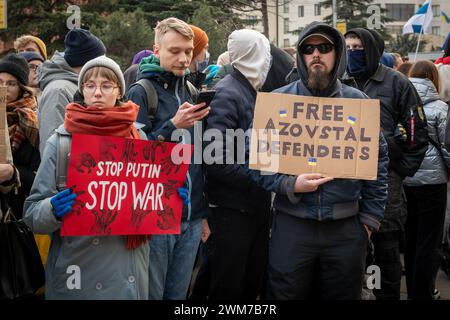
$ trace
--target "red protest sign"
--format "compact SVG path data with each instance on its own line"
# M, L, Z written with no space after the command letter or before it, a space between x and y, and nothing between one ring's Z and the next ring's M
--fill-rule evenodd
M184 185L192 146L179 144L101 136L74 134L72 138L71 154L69 164L67 182L67 187L73 187L78 196L71 212L62 219L61 236L156 234L180 234L180 228L182 209L182 201L176 190Z

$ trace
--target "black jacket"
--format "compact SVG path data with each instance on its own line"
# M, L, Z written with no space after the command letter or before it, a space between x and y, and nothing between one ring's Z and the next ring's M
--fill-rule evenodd
M265 82L261 90L263 92L270 92L281 87L289 83L286 82L286 78L292 69L294 65L294 61L288 53L283 50L278 48L272 44L271 45L272 64L269 71Z
M14 190L7 194L8 203L17 219L22 218L23 207L26 197L28 197L37 171L40 164L40 154L38 149L32 146L28 140L24 140L20 147L13 156L14 165L19 172L21 185L17 194Z
M226 159L223 164L212 164L207 166L207 189L209 203L220 206L238 210L250 211L270 208L270 193L259 187L248 177L242 165L245 159L237 157L245 154L245 147L238 151L239 143L236 143L236 139L228 139L229 143L234 140L234 148L227 144L225 138L221 141L225 147L223 150L223 159L229 157L232 148L234 152L234 157L230 159L232 164L226 164ZM249 82L238 70L234 69L231 74L228 75L215 86L216 93L211 105L211 112L207 120L207 129L218 129L222 134L222 138L227 136L226 129L242 129L244 133L252 124L256 99L256 92Z
M379 63L384 47L380 48L383 42L374 37L375 33L371 33L364 29L356 28L347 32L358 34L366 51L367 74L365 79L355 79L346 73L342 78L343 83L350 85L363 91L371 98L380 100L381 114L381 127L389 149L389 169L395 171L402 177L414 175L419 168L425 155L428 145L428 137L426 121L421 100L416 90L410 81L402 74ZM405 128L407 135L406 140L398 137L398 133L401 127Z

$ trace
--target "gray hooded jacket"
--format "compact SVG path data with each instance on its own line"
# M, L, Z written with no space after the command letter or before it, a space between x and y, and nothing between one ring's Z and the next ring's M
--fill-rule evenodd
M26 200L24 206L24 220L34 233L51 235L51 244L46 265L46 299L92 300L96 299L144 300L148 299L148 284L149 246L145 244L133 250L127 250L124 238L120 236L93 237L89 236L71 237L60 237L61 222L56 219L50 201L51 197L57 194L56 179L57 135L53 134L48 141L43 157L29 196ZM73 287L75 271L79 266L80 288ZM61 135L70 135L62 125L56 131ZM141 137L146 135L140 132Z
M64 58L64 54L56 51L51 59L44 62L39 69L38 81L42 92L38 103L39 107L38 109L39 131L40 139L39 150L42 158L47 141L54 132L64 121L65 109L68 103L73 102L73 97L78 87L78 75L67 63Z
M424 110L427 121L427 127L429 138L433 140L437 146L441 146L439 151L432 143L429 143L427 151L419 169L413 177L408 177L404 180L404 184L410 186L417 186L447 183L447 171L450 170L450 155L446 150L444 146L445 130L447 122L448 105L442 101L432 81L428 79L416 78L410 78L418 93L424 105Z

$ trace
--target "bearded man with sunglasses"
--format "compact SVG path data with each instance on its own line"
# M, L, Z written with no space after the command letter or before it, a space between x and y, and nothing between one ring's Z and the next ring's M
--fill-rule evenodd
M323 183L308 192L277 194L274 203L274 216L269 247L269 256L267 294L267 299L299 299L346 300L361 299L361 294L367 244L371 232L378 229L383 216L387 193L387 144L380 133L378 168L378 180L370 181L362 180L336 179ZM346 63L345 40L337 30L323 23L314 22L304 28L299 37L297 59L299 80L277 90L275 92L308 96L366 99L366 95L357 89L342 84L338 79L345 71ZM281 175L259 176L259 184L270 191L276 191ZM281 183L286 189L299 184L298 177L290 176Z

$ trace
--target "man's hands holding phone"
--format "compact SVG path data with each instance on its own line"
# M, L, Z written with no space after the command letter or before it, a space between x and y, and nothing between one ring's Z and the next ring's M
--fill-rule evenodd
M185 129L189 128L193 126L195 122L201 120L209 114L210 110L209 106L203 110L197 111L205 107L206 103L202 103L193 105L185 101L179 108L176 114L171 120L174 125L177 129Z

